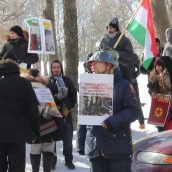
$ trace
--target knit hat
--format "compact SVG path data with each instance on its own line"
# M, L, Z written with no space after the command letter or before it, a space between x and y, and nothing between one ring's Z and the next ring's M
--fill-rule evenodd
M154 63L154 66L158 65L163 67L164 69L164 65L162 61L158 58L157 57Z
M12 27L11 26L10 31L11 31L15 32L18 36L22 36L23 34L22 28L19 26L16 25Z
M89 53L87 56L87 62L89 60L94 53Z
M116 17L114 18L109 22L108 26L111 26L117 30L115 31L119 31L119 27L118 18Z
M17 62L18 64L18 59L14 52L13 52L9 50L4 54L4 57L3 55L2 60L5 60L10 59Z

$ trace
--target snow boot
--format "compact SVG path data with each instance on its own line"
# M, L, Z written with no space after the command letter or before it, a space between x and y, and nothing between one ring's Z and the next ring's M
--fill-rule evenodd
M51 152L43 152L43 168L44 172L51 172L51 170L54 158L54 154Z
M42 154L30 154L30 157L32 168L33 171L31 172L39 172L40 163L41 155Z

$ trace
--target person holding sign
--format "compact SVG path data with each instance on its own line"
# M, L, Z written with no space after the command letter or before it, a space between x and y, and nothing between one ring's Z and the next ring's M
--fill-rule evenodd
M39 115L37 99L36 99L34 91L29 81L24 78L20 77L20 70L17 57L15 55L12 51L7 51L0 62L0 171L7 172L7 167L10 172L25 172L25 164L26 150L25 145L28 141L28 137L29 125L31 130L34 134L34 140L35 142L39 141L40 135L39 131L40 127ZM7 159L10 161L7 163Z
M108 168L108 172L114 172L118 171L123 172L131 172L132 143L130 124L139 118L140 110L136 95L132 85L126 80L122 78L122 76L118 66L118 62L114 60L111 54L107 51L101 50L103 51L98 51L93 54L89 61L89 64L93 74L114 74L113 102L112 114L101 123L101 126L91 125L78 125L77 132L77 149L78 153L82 155L86 155L89 159L92 172L105 172Z
M40 142L35 143L31 145L31 151L30 156L32 168L33 172L39 172L39 169L41 157L41 152L43 155L43 168L44 172L50 172L51 170L52 165L54 157L54 151L55 141L57 141L56 137L58 128L62 119L55 117L52 116L52 113L59 113L58 109L51 107L44 103L39 103L40 118L41 124L40 129ZM34 89L45 89L49 82L48 79L43 78L40 74L40 71L37 69L30 69L25 73L21 73L21 76L24 77L30 81Z
M15 25L16 26L11 27L9 33L6 34L5 38L6 42L2 49L0 53L0 58L2 58L5 53L9 50L13 51L16 55L20 61L20 63L26 63L28 66L29 69L31 65L39 61L37 60L39 59L37 54L29 53L27 52L28 46L28 38L29 38L28 34L26 30L21 30L23 29L19 26Z
M48 86L50 89L54 97L55 101L56 104L60 107L63 112L62 113L64 118L64 122L62 127L59 127L59 135L63 136L62 137L61 139L63 140L63 154L65 157L65 164L70 170L75 168L75 166L72 161L73 161L72 149L73 149L72 143L73 135L73 125L71 111L74 107L76 103L77 99L77 93L72 81L71 80L69 77L63 75L63 70L62 65L59 60L54 60L53 62L52 60L51 66L52 76L48 79L50 79L50 83ZM57 157L55 157L54 160L53 169L55 168L56 160L57 162Z
M165 56L161 56L163 57L157 57L154 63L154 68L151 74L150 73L149 81L147 85L148 89L149 87L149 92L150 94L155 93L163 94L167 95L171 95L172 94L171 89L172 71L172 62L170 58L171 57ZM164 127L159 127L159 126L157 127L159 132L164 131ZM171 100L169 113L170 113L172 106L172 100Z

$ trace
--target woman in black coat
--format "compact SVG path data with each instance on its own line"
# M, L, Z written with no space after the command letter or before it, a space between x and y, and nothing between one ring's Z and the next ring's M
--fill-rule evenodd
M5 38L6 42L3 47L0 53L0 59L2 59L3 55L9 50L13 51L16 55L18 57L20 64L21 62L26 63L30 68L31 64L37 63L39 59L37 54L28 53L27 51L28 47L28 40L29 36L26 30L21 30L23 29L19 26L15 25L16 26L11 27L9 33L6 34Z

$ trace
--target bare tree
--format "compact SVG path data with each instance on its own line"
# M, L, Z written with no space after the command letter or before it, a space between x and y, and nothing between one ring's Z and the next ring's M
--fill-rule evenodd
M170 27L170 24L167 12L166 5L164 0L153 0L149 1L151 2L151 7L153 19L153 21L156 37L158 37L163 43L166 42L165 34L165 30Z
M70 77L74 84L75 88L79 87L78 86L78 59L79 61L78 52L78 39L77 32L78 34L77 27L77 16L76 5L76 1L74 0L63 0L64 24L65 45L65 75ZM77 122L77 109L75 106L75 109L72 114L73 118L74 130L76 130Z

